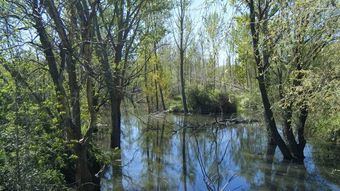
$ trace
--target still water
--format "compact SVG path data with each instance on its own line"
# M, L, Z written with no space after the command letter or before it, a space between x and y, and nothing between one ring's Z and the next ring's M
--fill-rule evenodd
M340 147L323 143L309 139L305 149L305 157L304 164L296 164L284 162L278 148L267 147L266 131L260 123L218 125L212 123L216 120L212 117L194 115L190 116L168 115L146 117L124 116L122 123L122 141L120 157L105 168L101 182L101 190L193 190L197 191L202 190L296 190L340 190ZM98 136L98 140L105 145L110 143L108 133L102 131Z

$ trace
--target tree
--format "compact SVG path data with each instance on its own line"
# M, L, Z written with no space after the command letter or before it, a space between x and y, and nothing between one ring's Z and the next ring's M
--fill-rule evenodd
M142 0L132 2L130 1L123 0L119 1L109 2L99 4L99 15L95 22L95 33L97 41L99 42L96 49L104 76L107 90L108 90L111 113L112 132L111 133L111 148L120 148L121 124L121 103L124 96L124 87L131 82L140 71L140 69L131 69L133 63L130 59L131 53L135 48L136 39L139 34L140 24L142 15L144 14L146 1ZM114 65L109 64L113 60Z
M283 155L285 159L292 159L292 156L289 150L284 141L278 132L271 105L267 91L266 83L265 72L269 66L269 60L270 56L268 52L268 44L263 43L260 49L260 33L264 36L268 36L268 23L270 6L270 2L255 4L253 0L249 0L247 3L249 10L249 21L252 39L252 43L254 56L258 71L258 76L257 78L263 104L266 123L268 134L268 138L272 139L271 144L277 144ZM259 51L262 50L262 52Z
M249 9L249 21L252 39L253 52L258 71L258 82L264 108L267 128L272 142L278 145L285 159L293 159L298 161L302 161L304 157L303 152L306 142L304 136L304 129L308 114L308 102L305 96L308 91L305 90L303 80L306 75L304 71L309 69L316 58L320 56L320 52L336 38L335 34L331 26L337 21L337 18L332 17L334 8L331 2L324 4L320 2L299 1L294 3L286 2L285 3L269 1L263 2L255 2L250 0L246 2ZM278 88L280 102L282 102L283 132L285 138L287 142L287 145L278 132L276 125L268 91L270 84L276 84ZM293 109L293 104L296 109L296 114L297 118L296 123L297 135L299 143L295 139L292 126L294 120ZM296 97L292 99L290 95L295 95ZM271 99L275 102L275 98Z
M13 8L14 14L8 14L7 17L15 20L19 23L17 26L9 25L15 31L22 36L27 36L27 31L30 32L36 31L38 38L32 37L29 45L20 45L20 41L15 43L12 48L20 55L31 45L37 50L36 57L31 64L37 63L47 67L46 69L54 87L54 93L56 97L56 107L45 109L54 117L53 111L57 110L56 116L58 123L58 128L63 129L64 141L70 145L71 149L65 147L65 152L71 157L75 158L75 168L69 163L65 175L69 181L75 181L77 189L88 190L93 190L98 180L94 175L95 160L90 166L89 159L90 153L89 148L91 137L96 125L97 98L94 94L93 82L94 72L91 61L92 59L91 44L92 38L92 21L94 15L96 15L97 2L84 1L73 4L68 2L59 11L57 3L49 0L47 1L31 0L33 1L26 1L8 2L8 6ZM84 128L84 133L82 133L82 128L87 119L82 118L82 108L87 104L90 118L89 126ZM81 94L84 89L87 91L87 103L81 104ZM82 79L86 79L88 85L84 88L82 85ZM14 16L26 13L27 17L21 18ZM13 73L20 73L20 70L15 71L15 68L8 68ZM37 101L44 103L42 99L36 94ZM18 47L16 50L13 47ZM39 59L42 59L41 64Z
M165 26L166 19L169 15L168 11L170 11L171 5L170 1L164 1L160 3L156 1L151 1L147 3L148 9L158 11L152 11L143 17L143 29L144 33L140 38L140 44L138 53L139 61L144 67L143 82L144 91L149 113L153 111L152 107L155 107L156 111L162 110L166 110L165 97L164 76L164 63L161 62L161 52L162 48L167 45L162 41L167 33ZM161 104L161 107L158 105Z
M204 18L204 25L207 35L207 39L211 49L209 57L209 68L211 68L210 75L208 76L212 78L212 88L214 89L216 88L217 74L216 69L217 71L218 61L218 52L221 45L221 43L217 43L220 41L221 35L221 27L223 24L220 17L216 11L214 11Z
M179 34L179 38L174 38L178 49L180 58L180 69L179 73L180 77L181 91L182 102L184 113L188 113L187 98L186 99L185 88L184 70L185 56L186 50L189 44L189 41L190 29L188 29L188 24L187 11L190 4L190 1L186 0L179 0L178 5L177 19L176 26Z

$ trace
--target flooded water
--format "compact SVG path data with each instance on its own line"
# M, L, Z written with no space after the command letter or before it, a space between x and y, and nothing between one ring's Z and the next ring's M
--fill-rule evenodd
M105 169L101 182L101 190L214 190L326 190L340 190L340 147L315 142L309 139L305 149L306 158L303 165L284 162L278 148L267 147L266 130L258 123L230 125L219 125L213 124L214 118L206 116L192 116L161 115L152 117L141 117L125 116L122 122L122 141L120 157ZM109 138L108 133L102 132L98 138L103 144L109 144Z

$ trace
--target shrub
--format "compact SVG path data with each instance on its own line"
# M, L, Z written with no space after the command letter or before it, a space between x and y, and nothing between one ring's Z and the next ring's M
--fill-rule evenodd
M220 92L216 90L210 90L200 87L194 87L189 89L188 94L188 103L193 112L198 113L204 114L215 113L222 113L227 114L236 112L236 105L235 103L231 103L230 100L229 96L225 93Z

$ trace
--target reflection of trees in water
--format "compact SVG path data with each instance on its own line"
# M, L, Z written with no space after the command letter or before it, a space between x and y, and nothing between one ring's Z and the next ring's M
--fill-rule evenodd
M264 184L257 187L263 190L297 190L301 191L305 190L315 190L310 188L306 189L306 174L307 172L304 165L302 164L291 163L286 161L278 162L275 161L274 158L275 151L277 146L273 145L267 144L267 148L265 164L268 166L263 169L264 175Z
M146 121L142 122L130 119L125 122L124 131L125 146L124 147L128 153L135 151L127 151L132 148L137 149L139 154L137 159L124 157L124 160L134 160L135 162L127 168L123 167L123 176L120 169L112 169L112 173L114 177L114 185L122 186L122 183L118 181L123 179L124 185L128 184L125 189L158 190L191 190L204 189L205 184L207 190L222 190L233 189L239 186L245 186L245 188L260 190L316 190L328 190L324 179L317 180L316 177L320 177L320 173L305 169L311 167L281 162L275 155L276 147L267 146L266 132L255 124L237 125L234 127L228 127L220 128L214 125L193 125L190 116L176 116L172 118L167 118L150 118ZM134 174L130 177L126 175L128 171L134 168L134 165L140 165L141 171ZM232 180L236 180L236 183L228 184ZM237 174L237 180L231 179ZM133 147L129 147L130 143L134 143ZM312 154L314 158L320 156ZM130 161L123 161L124 165ZM240 185L236 184L242 179Z
M232 161L234 161L236 166L239 167L239 171L241 176L247 179L247 180L251 185L258 185L262 183L261 177L264 173L260 170L268 167L263 164L263 156L265 152L265 144L262 144L266 141L265 139L266 133L255 124L248 124L241 126L239 126L230 130L232 132L231 139L231 148L230 154L232 157Z
M121 152L120 150L115 150L112 162L112 180L113 190L118 191L124 190L122 181L123 179L122 167Z
M212 126L208 128L203 132L195 132L193 137L195 144L194 143L195 155L196 159L198 162L207 190L224 190L228 188L228 185L234 176L234 174L229 174L228 168L228 164L225 160L227 156L229 144L228 138L229 137L224 135L226 131L221 131L218 127Z
M317 142L313 148L313 153L312 157L318 170L319 170L320 175L324 176L326 178L336 184L340 185L340 153L340 146L335 144L323 144L319 142Z
M187 129L185 128L182 129L181 140L181 144L182 150L181 148L182 160L182 171L183 187L184 191L187 191L187 174L188 176L187 169L187 150L186 146L187 144L186 137L186 133ZM185 116L183 119L183 124L185 124Z
M167 127L166 129L166 122L165 117L161 119L152 119L149 117L146 123L143 127L141 136L140 143L142 150L143 156L146 156L143 161L145 164L146 169L141 176L143 180L142 179L143 188L147 190L169 190L171 182L166 178L169 178L165 175L164 168L167 164L165 159L171 149L170 146L171 133Z
M299 165L281 162L277 161L274 157L276 146L267 143L265 130L264 131L256 125L247 125L247 127L240 127L236 129L236 134L232 139L231 143L232 147L231 155L233 156L233 160L240 169L240 175L245 178L246 178L252 189L267 190L304 190L306 170L303 165Z
M301 164L292 163L278 160L274 155L276 150L276 146L270 145L267 143L265 131L255 126L243 128L237 128L236 136L231 139L231 148L232 146L231 154L236 165L240 167L240 175L246 178L252 189L269 190L329 190L328 186L323 178L316 172L307 172L306 167L303 163Z

